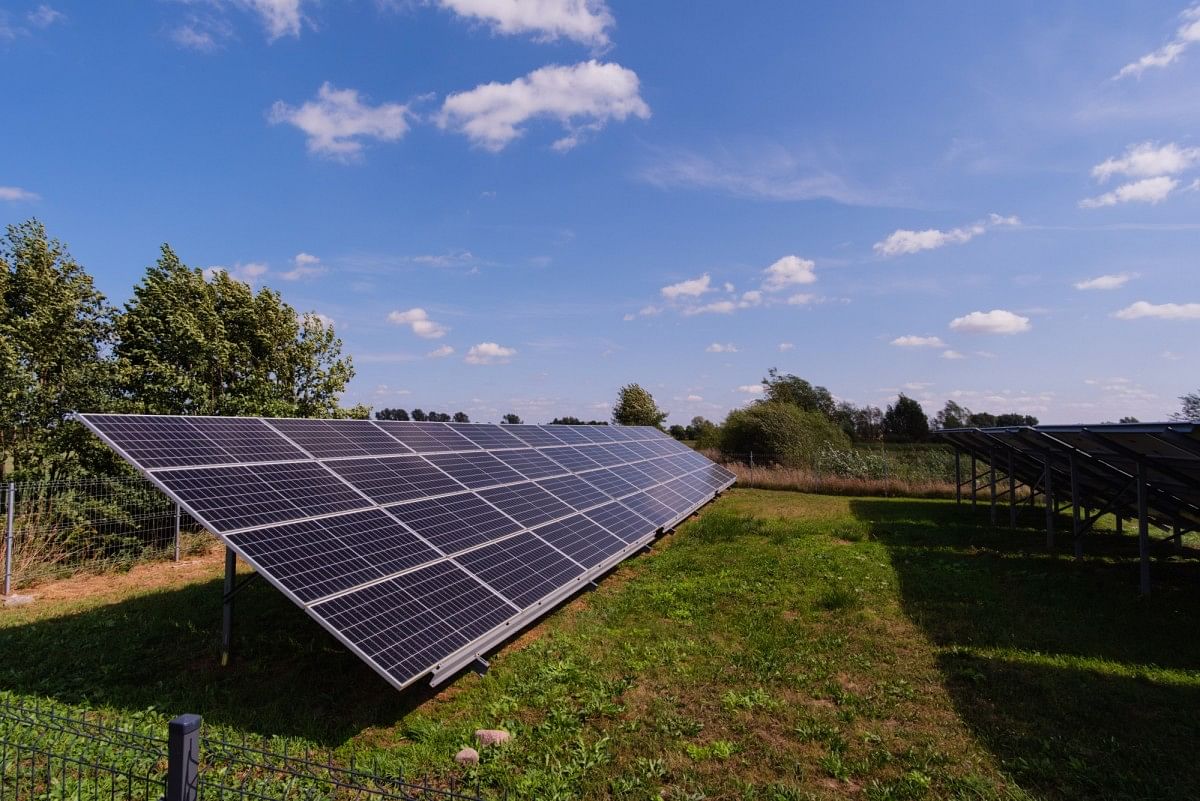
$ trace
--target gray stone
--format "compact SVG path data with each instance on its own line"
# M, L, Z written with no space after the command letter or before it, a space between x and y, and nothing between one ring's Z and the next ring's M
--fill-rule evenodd
M0 596L3 597L3 604L7 607L11 606L13 607L29 605L34 602L34 596L28 595L20 595L15 594L7 596Z
M482 729L474 731L475 737L481 746L486 746L502 744L508 742L511 738L511 734L503 730L493 729Z
M479 754L474 748L466 747L459 751L455 757L455 761L460 764L467 764L471 765L478 764L479 760Z

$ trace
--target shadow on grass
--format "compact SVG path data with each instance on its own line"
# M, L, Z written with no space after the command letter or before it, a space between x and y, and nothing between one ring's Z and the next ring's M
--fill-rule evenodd
M145 595L79 612L0 629L0 687L20 693L41 695L65 702L140 711L150 708L169 714L195 712L208 722L273 736L295 736L333 748L368 727L391 725L430 696L428 685L420 683L400 694L272 587L260 581L245 588L235 601L233 656L228 667L219 666L222 582L211 581Z
M1088 538L1084 560L1072 560L1069 528L1053 554L1045 550L1044 516L1026 512L1022 521L1031 527L1011 530L986 526L987 513L940 502L852 500L851 510L890 551L906 613L939 648L939 664L960 717L1024 789L1057 798L1200 798L1200 771L1195 770L1194 749L1200 742L1200 641L1192 633L1200 615L1200 566L1194 551L1152 563L1153 594L1148 598L1138 596L1137 542L1134 537L1100 533ZM1161 555L1175 554L1170 547L1158 547ZM1007 525L1007 508L999 519Z

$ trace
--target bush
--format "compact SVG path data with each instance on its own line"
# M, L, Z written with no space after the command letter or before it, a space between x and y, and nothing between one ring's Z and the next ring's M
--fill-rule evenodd
M741 459L752 453L765 461L770 460L789 467L813 467L824 448L849 449L852 445L845 433L820 413L802 411L795 405L765 401L730 413L720 431L719 448L726 458Z

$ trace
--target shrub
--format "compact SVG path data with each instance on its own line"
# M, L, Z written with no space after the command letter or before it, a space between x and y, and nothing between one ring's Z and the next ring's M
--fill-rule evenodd
M794 405L774 402L764 402L731 412L721 428L719 443L720 451L728 458L740 459L751 453L765 460L774 461L788 467L812 467L824 448L848 449L852 446L846 434L820 413L802 411Z

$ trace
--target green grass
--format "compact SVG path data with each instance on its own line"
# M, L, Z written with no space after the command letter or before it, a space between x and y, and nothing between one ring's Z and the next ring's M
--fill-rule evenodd
M1090 538L1084 561L1045 552L1040 511L1028 514L1028 529L990 529L979 516L944 501L844 498L737 489L495 656L488 676L463 675L444 691L396 693L265 583L253 584L238 597L235 659L228 669L217 666L221 593L216 564L210 579L0 611L0 689L122 717L198 712L214 727L333 749L341 759L378 759L388 771L474 778L515 798L740 799L1135 799L1200 797L1194 750L1200 743L1200 639L1192 635L1200 612L1197 561L1176 556L1154 566L1155 594L1138 598L1135 542L1104 532ZM516 737L509 745L485 751L478 768L458 769L451 758L479 726L508 728Z

